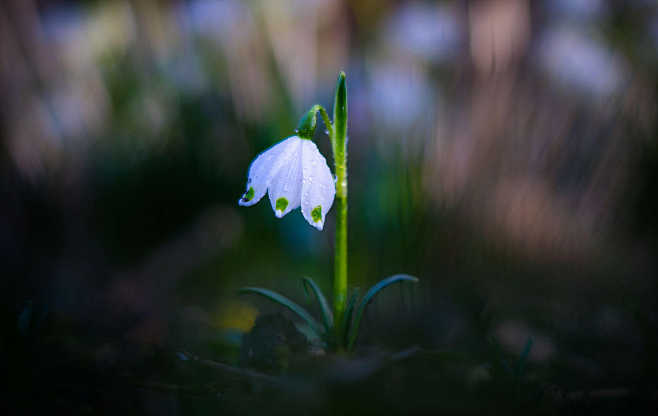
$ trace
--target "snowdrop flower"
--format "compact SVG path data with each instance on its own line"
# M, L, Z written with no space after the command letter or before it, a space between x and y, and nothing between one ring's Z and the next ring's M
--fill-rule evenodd
M250 206L256 203L268 192L272 208L278 218L301 206L302 213L307 222L319 230L323 229L326 214L330 209L333 203L335 194L335 182L325 158L319 151L315 143L310 139L315 128L315 122L311 131L299 129L299 135L292 136L280 142L257 156L249 168L247 188L239 202L240 206Z

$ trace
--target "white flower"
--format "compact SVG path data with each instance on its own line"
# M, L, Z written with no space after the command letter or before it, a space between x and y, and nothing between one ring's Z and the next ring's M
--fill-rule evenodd
M332 206L335 194L335 186L334 179L324 157L319 151L315 143L311 140L303 139L297 136L291 136L258 155L249 168L247 190L239 201L240 206L250 206L258 202L268 190L271 204L276 216L280 218L301 205L302 213L307 222L319 230L323 228L326 214Z

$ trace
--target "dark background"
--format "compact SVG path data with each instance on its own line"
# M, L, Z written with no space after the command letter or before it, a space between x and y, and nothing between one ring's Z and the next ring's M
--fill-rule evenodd
M56 1L10 0L0 4L0 254L2 261L0 357L7 384L1 406L19 414L48 410L80 414L256 414L295 411L323 413L483 412L492 410L554 414L653 409L658 399L657 176L658 9L652 0L460 1L145 1ZM329 295L333 270L333 211L322 233L308 226L297 209L278 221L266 200L251 208L238 208L250 161L261 151L292 134L300 115L316 102L330 108L337 72L347 72L349 111L349 285L363 288L400 271L420 277L420 285L393 287L370 306L354 357L313 357L286 347L275 351L275 367L250 376L240 358L241 337L260 315L281 310L264 300L236 295L236 288L252 285L272 288L308 306L299 278L311 275ZM319 129L315 137L321 151L331 161L329 142ZM385 361L400 350L411 357Z

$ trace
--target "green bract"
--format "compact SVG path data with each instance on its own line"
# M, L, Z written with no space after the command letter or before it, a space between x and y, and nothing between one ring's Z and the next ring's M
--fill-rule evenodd
M318 106L314 106L301 118L296 131L299 137L303 139L312 140L314 135L317 123L317 118Z

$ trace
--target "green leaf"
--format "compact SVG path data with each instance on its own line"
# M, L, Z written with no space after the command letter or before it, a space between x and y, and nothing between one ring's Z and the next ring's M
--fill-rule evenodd
M326 348L326 343L324 339L319 336L309 325L303 322L298 322L294 324L298 331L305 336L308 342L315 346L321 347L322 348Z
M380 292L383 289L397 282L401 282L406 281L415 282L419 281L416 277L404 274L397 274L384 279L372 286L367 292L361 301L355 315L354 322L349 335L348 350L351 350L358 336L360 321L367 306L372 300L374 296Z
M318 323L305 309L289 299L277 293L264 288L250 287L240 288L238 292L242 294L247 293L254 293L265 297L287 308L304 320L315 333L320 337L322 336L322 331L320 326Z
M307 277L303 277L302 280L304 288L308 295L308 288L310 287L320 305L323 318L324 325L327 333L333 328L333 314L326 299L318 285L311 279Z
M354 309L359 297L359 289L355 288L352 293L348 301L347 305L342 321L341 328L343 328L343 338L341 341L342 345L347 346L349 339L348 335L350 331Z
M516 373L517 377L521 376L524 369L524 366L526 362L532 348L534 342L532 337L528 337L524 348L520 356L516 366Z

